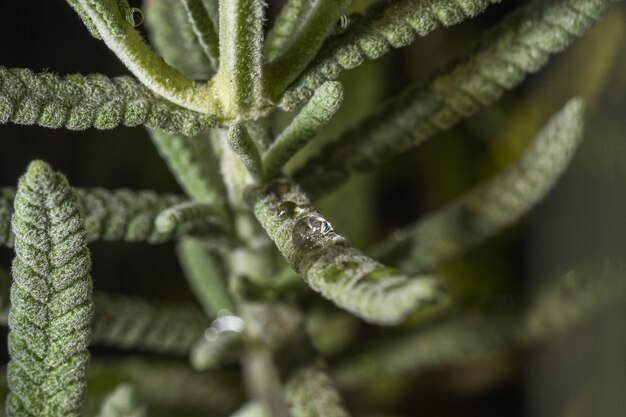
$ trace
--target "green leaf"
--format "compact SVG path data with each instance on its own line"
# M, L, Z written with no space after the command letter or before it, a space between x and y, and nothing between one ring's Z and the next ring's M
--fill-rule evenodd
M357 249L350 246L346 239L334 232L331 225L317 213L308 199L297 186L286 181L278 180L267 186L251 190L248 195L257 218L290 266L303 277L310 287L342 308L372 323L387 325L396 324L413 312L441 303L443 299L438 281L432 277L427 276L409 277L370 258Z
M166 62L193 79L205 80L214 72L214 68L205 54L193 29L189 24L187 12L181 4L181 0L153 0L144 3L146 23L151 42Z
M218 35L206 9L203 4L202 0L181 0L187 14L189 23L193 30L203 51L212 64L213 68L218 68L219 64L219 46Z
M11 357L7 372L10 392L7 399L7 413L9 417L28 416L54 417L59 416L78 416L85 387L85 374L89 356L88 348L92 313L92 283L90 275L91 259L86 243L84 225L77 197L64 177L42 161L33 161L20 181L15 199L15 209L12 222L15 238L16 256L13 263L13 282L11 288L11 306L9 316L9 352Z
M262 50L264 10L265 4L263 0L230 0L218 2L220 6L219 15L220 19L219 32L220 67L215 81L217 90L223 104L225 113L243 116L255 114L263 104L263 92Z
M264 177L269 179L278 175L285 164L315 136L321 129L325 127L339 108L343 99L343 88L339 82L328 82L321 86L310 100L293 120L277 138L263 155Z
M490 31L463 61L437 76L424 87L417 85L409 87L404 93L388 102L354 128L332 143L324 147L318 156L309 160L305 166L296 176L304 188L316 197L334 188L352 173L369 171L399 154L422 143L434 135L451 127L460 120L493 103L507 91L522 82L527 75L540 69L547 61L551 54L561 51L589 29L597 19L607 11L611 0L567 0L547 1L539 0L515 13Z
M442 26L450 26L481 13L490 5L501 0L398 0L378 2L368 10L366 16L352 24L343 34L332 39L320 53L309 69L284 93L278 106L286 110L291 110L301 102L309 98L324 82L337 79L342 71L357 67L367 60L379 58L392 49L406 46L413 42L417 36L424 36Z
M422 372L432 368L458 364L469 359L508 349L528 347L556 336L573 328L610 306L623 305L626 301L626 275L623 267L596 264L580 267L544 285L521 309L510 312L494 311L478 314L459 313L403 336L388 339L383 342L363 350L352 357L338 364L334 369L333 375L342 389L348 389L388 375L405 375L410 372Z
M142 405L139 399L135 388L131 385L125 383L117 386L114 391L107 395L97 416L98 417L147 417L147 412L146 407Z
M172 194L158 194L151 191L134 191L122 189L113 191L97 188L92 189L76 189L79 199L79 203L85 219L86 235L88 241L102 240L107 241L145 241L151 243L160 243L170 240L187 233L201 233L205 231L202 227L198 229L195 224L183 224L177 229L164 233L159 232L155 225L156 218L163 210L185 202L185 197ZM0 245L12 246L14 237L10 229L5 227L10 221L15 190L11 187L0 187Z
M137 350L186 355L210 323L204 314L194 306L183 305L175 306L164 306L149 303L139 298L118 296L112 296L102 293L96 293L94 297L95 307L95 314L92 339L94 344Z
M227 210L226 203L227 199L225 186L219 172L219 160L214 151L208 135L200 135L189 137L178 135L172 135L158 130L150 131L152 140L161 155L185 192L196 201L214 205L219 208L221 219L229 219L230 215Z
M254 177L258 177L261 173L262 169L261 158L257 147L254 141L243 124L234 124L229 128L227 138L229 146L233 153L234 153L240 157L241 161L249 173Z
M311 3L299 29L290 35L282 50L266 67L266 85L272 96L279 96L288 85L296 79L313 59L323 43L336 26L337 22L350 4L352 0L318 0Z
M579 99L573 99L546 124L528 148L517 161L492 179L464 194L446 206L426 216L421 220L403 231L399 231L373 251L375 256L384 257L398 251L407 253L399 265L402 270L417 272L427 271L480 243L517 221L543 199L565 170L583 136L583 119L584 103Z
M189 225L202 225L214 229L216 234L224 233L220 230L219 223L217 216L219 212L213 205L203 203L189 202L185 202L166 209L160 213L156 219L156 230L160 233L171 233L183 229Z
M296 33L312 4L310 0L287 0L280 13L277 17L264 42L264 54L267 61L271 60L282 51L284 47L290 40L294 33Z
M184 238L179 241L177 248L177 254L186 278L193 292L209 317L216 317L220 311L235 311L233 303L226 289L226 275L220 263L219 257L209 251L207 246L202 240L191 238Z
M231 417L271 417L272 414L266 405L259 401L249 402L244 405L231 415Z
M111 129L121 125L128 126L144 126L176 133L195 134L216 125L216 120L212 117L182 108L157 96L130 77L109 78L99 74L84 76L76 74L62 77L49 73L34 73L27 69L6 69L0 65L0 123L11 122L24 125L36 125L52 128L65 127L72 130L82 130L92 127L100 129Z
M198 371L205 371L217 369L225 363L237 357L240 352L240 348L242 345L242 336L239 332L226 331L213 333L208 332L196 342L191 351L190 356L190 361L193 368Z
M293 417L347 417L350 415L347 411L337 389L322 365L314 364L297 369L290 377L286 383L285 388L285 393L286 399L289 405L289 409Z

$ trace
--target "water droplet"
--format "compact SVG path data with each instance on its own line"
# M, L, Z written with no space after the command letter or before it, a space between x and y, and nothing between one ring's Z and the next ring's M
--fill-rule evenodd
M291 201L285 201L278 206L279 213L279 217L282 219L294 218L302 209L295 203Z
M291 187L289 183L287 181L283 180L275 180L268 185L267 190L271 193L275 195L280 198L281 197L289 191Z
M310 214L299 220L294 227L292 235L293 244L297 247L303 249L309 249L322 244L326 241L333 238L338 235L334 231L331 224L318 214Z
M340 34L344 31L345 31L349 24L350 20L347 15L343 14L340 18L337 22L337 23L334 30L335 34Z
M144 16L142 10L138 8L134 7L129 9L127 14L126 19L130 25L134 27L138 27L142 24L144 20Z

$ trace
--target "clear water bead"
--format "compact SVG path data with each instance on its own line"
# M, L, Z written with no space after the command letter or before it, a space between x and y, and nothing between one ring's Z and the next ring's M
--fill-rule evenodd
M309 249L323 244L324 242L337 236L330 223L318 214L311 214L306 216L305 216L295 224L292 234L292 240L295 247L302 249Z

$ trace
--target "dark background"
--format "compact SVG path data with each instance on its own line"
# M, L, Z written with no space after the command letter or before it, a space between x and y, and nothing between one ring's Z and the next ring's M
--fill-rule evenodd
M443 272L456 288L468 292L463 301L472 309L492 302L494 294L517 294L535 287L545 280L588 260L623 259L626 252L626 72L626 8L621 3L583 39L498 102L445 134L383 167L374 175L359 177L322 203L321 210L332 219L336 228L363 247L435 208L507 165L549 117L574 95L586 97L589 108L585 140L566 175L551 194L521 224L445 268ZM626 334L623 310L600 316L537 350L504 358L488 358L461 369L446 369L403 384L396 412L407 415L456 416L626 416ZM77 132L2 124L0 128L0 185L14 185L30 160L41 157L66 174L74 186L180 191L143 129L121 127L114 130ZM0 10L0 65L66 74L98 72L113 76L128 73L102 42L90 37L70 7L60 1L4 1ZM506 1L476 19L437 32L343 77L347 102L318 142L331 138L371 110L379 101L396 93L411 81L427 79L435 70L466 51L474 38L524 1ZM93 243L94 283L101 290L172 301L191 299L175 257L172 244L160 245ZM11 251L0 247L0 267L9 268ZM475 383L477 375L495 369L487 383ZM364 398L357 396L348 399L356 409ZM275 14L279 1L272 1L269 9ZM367 2L356 2L359 9Z

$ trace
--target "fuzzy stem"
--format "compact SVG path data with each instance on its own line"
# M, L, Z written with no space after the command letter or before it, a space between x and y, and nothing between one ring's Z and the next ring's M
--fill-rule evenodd
M259 152L253 140L249 134L245 126L241 124L235 124L228 130L228 143L232 151L240 157L244 165L250 174L255 178L259 176L262 170L261 159Z
M182 3L187 13L189 21L202 49L214 68L218 68L219 64L219 46L218 35L214 26L201 0L181 0Z
M251 114L260 107L263 98L262 67L262 52L264 5L263 0L220 0L220 13L219 42L220 66L216 81L217 92L224 106L225 112L240 117Z

